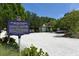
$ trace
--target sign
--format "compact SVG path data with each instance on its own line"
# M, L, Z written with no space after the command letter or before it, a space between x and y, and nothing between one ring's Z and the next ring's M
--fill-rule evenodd
M8 27L7 25L8 29L7 27L8 36L11 35L17 35L19 39L18 38L19 50L19 54L21 57L21 49L20 44L21 38L20 40L21 36L22 35L30 33L29 32L29 23L26 21L8 21Z
M8 21L8 34L11 35L19 35L17 36L21 35L19 36L26 34L30 33L29 32L29 23L26 21Z

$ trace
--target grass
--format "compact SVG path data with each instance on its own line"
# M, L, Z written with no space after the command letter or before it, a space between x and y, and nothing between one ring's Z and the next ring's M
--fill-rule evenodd
M38 52L37 49L39 49L34 46L29 47L31 48L26 48L22 51L21 52L21 56L48 56L48 53L47 52L43 52L43 50L41 48ZM0 44L0 56L19 56L19 52L18 49L14 49L13 47L6 45L4 45Z
M0 56L18 56L19 55L18 51L12 48L10 48L1 44L0 45Z

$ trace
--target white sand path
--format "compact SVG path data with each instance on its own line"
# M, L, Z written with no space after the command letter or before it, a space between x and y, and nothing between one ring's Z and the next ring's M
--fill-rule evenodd
M77 56L78 55L79 57L79 39L71 38L60 37L56 37L56 36L60 36L64 34L49 33L30 33L32 34L24 35L21 37L21 48L23 48L31 46L31 44L32 44L37 47L40 48L41 48L45 51L47 51L50 56L71 56L69 55L74 56L72 55ZM13 36L13 38L17 39L16 40L17 43L18 41L18 37Z

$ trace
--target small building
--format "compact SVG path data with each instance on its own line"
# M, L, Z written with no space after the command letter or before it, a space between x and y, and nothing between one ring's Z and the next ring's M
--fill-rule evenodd
M42 27L42 32L46 32L46 24L43 24Z
M44 24L40 27L39 26L39 31L44 32L52 32L52 25L49 21L48 23Z
M47 32L52 32L53 31L52 28L52 24L53 23L49 22L46 24L47 28Z
M42 32L46 32L46 24L43 24L40 28L39 26L39 31Z

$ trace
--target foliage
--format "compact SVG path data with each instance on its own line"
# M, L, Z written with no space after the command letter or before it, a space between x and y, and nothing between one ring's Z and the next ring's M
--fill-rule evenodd
M19 55L18 50L19 46L18 45L15 41L15 39L6 37L5 37L1 39L0 40L0 56L15 56ZM9 43L8 41L9 38Z
M48 53L47 52L43 52L43 50L41 48L39 51L37 47L36 49L36 47L32 45L30 48L26 48L21 52L23 56L48 56Z
M16 16L20 16L22 20L26 20L29 21L30 25L30 29L32 30L32 28L35 32L39 32L39 28L44 24L48 24L46 23L51 22L51 25L53 26L51 26L54 32L55 31L56 31L57 28L60 28L62 30L66 30L67 33L66 33L68 36L75 37L75 35L79 36L77 35L79 31L79 26L78 28L79 24L79 10L74 10L70 12L65 13L64 17L61 18L57 20L53 18L48 17L46 16L47 17L39 16L35 13L25 10L27 11L25 11L24 7L21 5L23 4L17 3L18 4L14 3L9 4L7 3L3 3L1 4L0 5L0 29L2 29L6 27L7 27L7 21L10 20L16 20Z
M75 37L73 36L76 35L79 31L79 10L73 10L73 11L65 14L63 18L60 19L59 24L59 28L64 29L67 31L67 36L68 34L69 33L71 37Z
M30 23L30 29L34 29L36 33L38 30L39 32L39 27L40 27L44 24L48 23L49 21L52 22L53 25L52 26L53 30L54 28L56 23L55 19L56 21L56 19L48 17L46 17L40 16L42 17L38 16L36 16L38 15L34 13L29 11L26 11L27 15L26 21L27 19Z
M34 29L36 33L38 30L39 32L39 27L43 25L44 23L45 25L48 21L52 21L53 25L52 27L54 28L55 20L56 19L48 17L44 17L40 16L42 17L38 16L36 16L38 15L34 13L29 11L25 11L24 7L21 5L23 4L17 3L18 4L14 3L9 4L7 3L2 3L4 4L0 4L0 28L2 29L6 27L7 27L7 21L10 20L16 20L16 17L19 16L20 16L22 20L26 20L29 21L30 25L30 29ZM2 11L3 11L3 12L2 13Z
M15 4L11 3L12 4L6 3L1 3L0 6L0 28L2 29L6 27L7 27L7 21L10 20L15 20L16 18L16 16L20 16L22 19L23 21L26 17L26 13L22 5L18 3L19 4L13 3Z
M1 39L0 40L0 44L5 45L3 46L14 48L12 49L17 49L18 51L19 46L18 45L15 41L15 39L6 37L5 37ZM8 41L8 39L9 39L9 40Z

